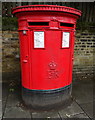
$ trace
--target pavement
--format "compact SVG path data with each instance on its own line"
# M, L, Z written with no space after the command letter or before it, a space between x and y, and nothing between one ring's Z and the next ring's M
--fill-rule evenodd
M59 120L62 120L72 118L76 120L78 118L84 118L90 120L94 119L93 118L93 101L95 101L95 99L93 99L93 80L90 74L80 77L80 75L76 74L74 74L73 77L73 83L72 94L73 100L72 104L64 108L63 106L61 109L49 111L35 111L28 109L23 104L21 98L21 85L14 80L8 84L9 83L3 83L3 88L2 101L0 99L0 103L2 102L2 116L0 113L0 117L3 119L1 120L17 120L15 119L29 120L38 119L38 118L42 120L50 120L55 118Z

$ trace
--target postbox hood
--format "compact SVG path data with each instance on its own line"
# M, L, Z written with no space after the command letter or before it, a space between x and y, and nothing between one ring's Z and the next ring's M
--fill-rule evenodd
M73 14L77 16L81 16L81 11L74 8L64 6L52 5L27 5L25 6L20 6L12 9L12 14L16 14L22 12L29 12L33 11L31 12L36 11L44 11L42 12L46 11L49 12L47 11L51 12L49 11L54 12L61 12L66 13Z

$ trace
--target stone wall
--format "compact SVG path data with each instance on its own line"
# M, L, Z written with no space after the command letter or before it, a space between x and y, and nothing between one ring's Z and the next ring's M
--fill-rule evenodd
M93 69L95 64L93 56L94 52L95 44L95 33L91 33L87 31L82 31L84 32L78 31L76 33L75 47L74 50L75 48L74 55L74 70L73 68L74 73L84 73L82 72L86 73L87 71L87 73L92 72L90 73L94 74L92 73L94 69ZM20 66L19 51L19 43L18 32L16 31L3 31L2 35L3 39L2 43L3 47L2 49L3 55L3 73L14 73L18 72L19 74L20 70Z
M18 32L16 31L3 31L2 36L3 40L2 43L2 51L3 57L2 55L3 61L2 60L3 64L3 66L2 69L3 67L2 71L5 72L16 72L20 70L19 57L19 47Z
M94 61L93 62L93 57L95 46L95 33L90 33L87 31L83 32L77 31L76 34L75 47L74 56L75 54L75 59L74 63L75 65L84 66L88 66L88 65L92 66Z
M76 37L75 41L74 54L74 58L75 58L74 60L74 64L73 75L74 73L78 76L80 76L80 79L93 79L93 77L95 70L95 61L94 59L95 55L94 57L95 49L95 32L88 32L86 29L85 31L81 32L83 31L78 31L76 32L76 36L74 37Z

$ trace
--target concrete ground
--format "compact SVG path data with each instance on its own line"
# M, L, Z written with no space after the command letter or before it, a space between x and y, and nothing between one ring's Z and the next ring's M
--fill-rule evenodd
M93 100L95 101L93 98L93 77L90 76L90 74L86 75L86 77L83 76L83 77L77 74L74 74L73 77L73 88L72 93L73 101L71 105L66 107L67 108L58 109L51 111L46 111L40 112L28 110L27 108L23 106L21 99L21 86L14 81L9 83L11 84L3 83L3 104L2 109L3 113L1 117L4 119L2 120L16 120L16 118L23 118L23 120L31 120L35 118L45 119L49 119L56 118L60 120L64 120L66 118L88 118L88 120L94 119L93 118Z

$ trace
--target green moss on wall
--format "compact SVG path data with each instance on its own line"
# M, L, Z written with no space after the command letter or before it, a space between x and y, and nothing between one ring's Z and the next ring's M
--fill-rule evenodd
M18 25L17 20L17 18L15 17L2 17L2 30L17 30Z
M85 31L83 30L88 30L90 32L95 32L95 23L93 22L77 22L77 24L76 29L78 30Z

